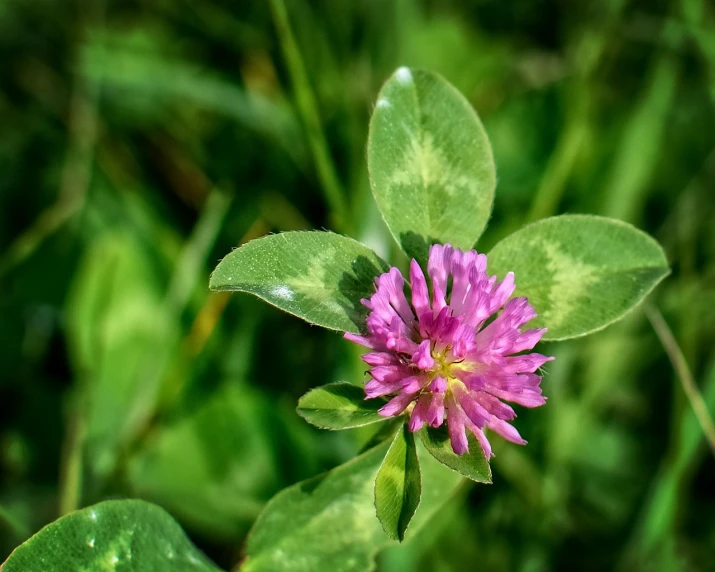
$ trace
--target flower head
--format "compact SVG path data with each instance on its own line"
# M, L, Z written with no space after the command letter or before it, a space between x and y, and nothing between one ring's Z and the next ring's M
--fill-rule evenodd
M546 330L521 328L537 315L525 297L510 298L515 288L514 277L511 272L500 282L486 274L487 257L473 250L464 252L449 245L433 245L430 250L427 270L431 283L431 297L423 271L413 258L410 269L411 303L405 295L405 281L399 270L394 267L376 279L376 293L361 302L370 310L367 320L367 336L345 333L345 338L374 350L361 356L370 367L371 378L365 386L367 399L385 396L392 397L378 412L387 418L409 412L409 430L418 431L426 424L437 428L446 420L453 450L460 455L468 451L467 429L475 435L487 458L493 455L483 429L488 428L513 443L526 444L510 422L516 415L506 401L529 407L536 407L546 403L540 388L541 377L535 373L544 363L554 359L537 353L519 353L533 348ZM492 322L487 321L499 312Z

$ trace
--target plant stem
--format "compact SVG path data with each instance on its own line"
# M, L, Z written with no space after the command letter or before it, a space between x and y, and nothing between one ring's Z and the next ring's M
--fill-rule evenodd
M55 202L44 210L30 226L8 248L0 261L0 277L33 254L43 241L58 230L82 209L90 185L98 128L97 110L100 93L100 81L85 80L77 75L73 88L69 105L68 134L69 141L67 154L61 176L58 195ZM102 6L98 6L96 20L101 21Z
M285 5L284 0L271 0L272 13L278 36L291 80L299 113L306 128L308 141L314 159L318 177L326 199L333 215L334 225L337 230L348 231L350 226L350 221L348 205L329 153L328 146L322 128L316 99L307 76L303 60L292 32Z
M0 505L0 524L4 523L16 538L22 540L26 539L30 534L30 532L24 523L23 523L17 518L7 509Z
M184 248L170 281L165 301L176 315L180 315L186 306L193 290L202 274L204 262L219 233L232 201L231 196L215 188L208 196L201 214Z
M646 306L645 312L668 356L702 430L714 454L715 454L715 427L706 405L697 387L684 356L671 331L660 312L653 306Z
M86 393L86 384L82 380L78 385L77 394L73 404L73 408L63 448L60 470L59 499L58 512L60 517L80 508L83 477L84 440L86 429L86 421L85 417L86 405L85 399Z
M566 185L575 165L589 131L589 97L587 93L580 96L574 112L567 125L547 166L538 188L525 222L532 222L555 214L565 191Z

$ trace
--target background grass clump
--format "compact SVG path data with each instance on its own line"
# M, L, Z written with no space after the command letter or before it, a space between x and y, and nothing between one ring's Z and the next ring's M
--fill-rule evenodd
M247 532L266 502L284 487L351 459L364 443L370 431L330 434L312 429L294 412L297 399L310 388L339 379L364 379L358 351L338 335L309 326L250 297L208 293L208 273L232 247L269 232L323 228L353 235L386 257L398 255L370 194L364 155L368 122L379 86L399 64L436 70L461 90L478 111L492 142L499 180L494 211L480 248L484 251L526 222L563 212L603 214L637 224L664 244L674 272L650 299L670 325L711 412L715 410L715 11L705 0L576 2L469 0L303 0L287 3L293 43L267 1L161 0L156 2L7 0L0 11L0 480L0 561L22 541L62 513L109 498L132 497L155 501L177 518L197 545L225 569L238 563ZM545 347L557 357L542 385L550 404L516 421L532 445L497 449L494 486L463 489L414 541L381 553L380 570L528 570L616 569L711 570L715 559L715 463L664 351L642 309L620 323L586 339ZM306 77L296 77L294 59L299 51Z

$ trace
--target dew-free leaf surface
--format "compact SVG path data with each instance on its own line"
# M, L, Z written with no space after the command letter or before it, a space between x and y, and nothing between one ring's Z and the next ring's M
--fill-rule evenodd
M468 434L469 451L462 455L457 455L452 448L446 426L442 424L440 428L425 427L420 432L421 440L427 450L433 457L451 469L474 481L489 484L493 481L490 466L479 444L472 434Z
M153 501L168 509L189 527L209 532L216 538L231 542L245 534L265 503L284 483L273 449L275 436L269 432L281 423L275 404L248 384L228 383L182 418L156 426L149 437L128 463L127 479L135 496ZM295 448L293 443L283 441L281 446Z
M247 541L246 560L240 568L241 572L314 572L318 570L329 570L333 572L362 572L375 569L374 558L378 551L395 543L386 536L376 514L374 503L374 480L390 443L385 442L333 470L285 489L273 498L257 521ZM422 500L406 535L408 542L452 496L463 479L436 461L418 445L423 488Z
M253 240L231 252L219 264L211 276L210 286L212 290L245 292L253 294L279 308L311 323L335 330L357 333L364 327L367 310L360 303L360 299L370 297L374 291L373 281L375 277L387 271L390 267L369 248L350 238L327 232L286 232Z
M181 528L164 510L155 505L140 500L118 500L104 502L70 514L48 525L14 551L1 568L2 572L100 572L104 571L135 572L220 572L219 568L214 565L190 542Z
M385 533L391 538L402 541L408 526L420 502L421 490L421 478L414 436L409 430L405 423L396 434L384 459L377 474L375 482L375 503L377 515L381 522Z
M584 335L603 328L622 317L643 299L669 272L666 256L660 245L649 235L626 223L613 219L588 215L563 215L542 220L527 226L500 241L488 255L488 271L502 278L509 270L515 273L517 296L526 296L540 315L527 326L549 328L542 340L561 340Z
M358 427L386 420L386 418L379 415L378 410L385 404L385 400L377 399L366 400L364 388L345 382L336 382L313 389L301 397L298 402L297 412L308 422L320 428L337 430Z
M401 67L385 84L380 92L370 124L367 154L371 184L377 204L391 232L406 253L422 262L426 260L428 246L434 242L447 243L465 249L471 249L484 229L491 212L496 180L495 168L490 143L478 116L467 100L443 78L435 73Z

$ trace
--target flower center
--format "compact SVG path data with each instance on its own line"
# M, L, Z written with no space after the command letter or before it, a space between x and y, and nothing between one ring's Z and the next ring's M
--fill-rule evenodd
M452 367L454 362L448 354L448 350L438 351L432 350L432 356L435 361L435 364L430 372L430 381L436 377L442 377L449 382L451 377L453 377L451 373Z

